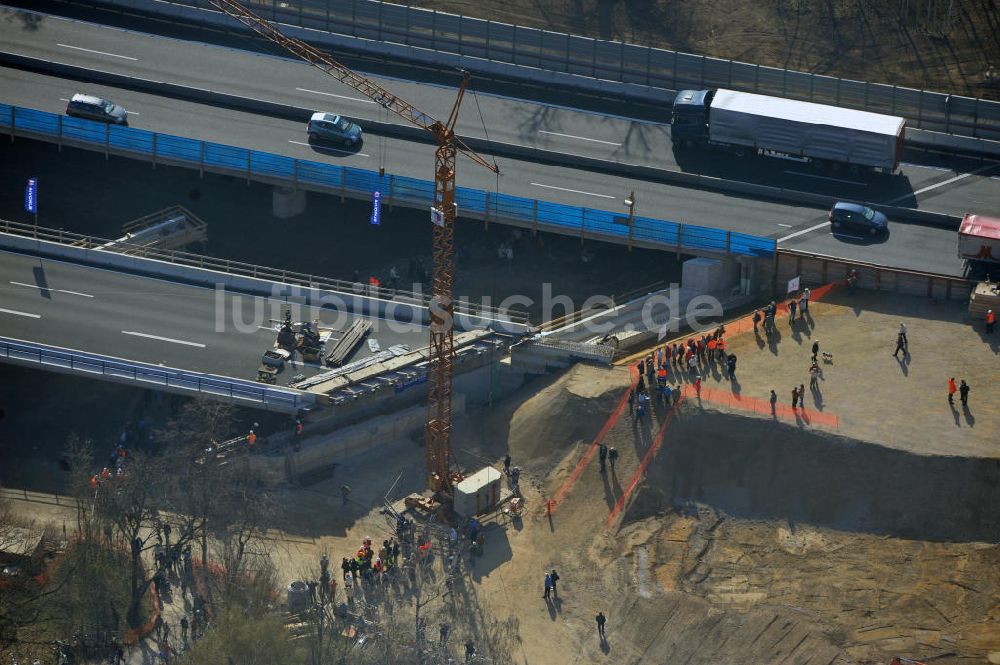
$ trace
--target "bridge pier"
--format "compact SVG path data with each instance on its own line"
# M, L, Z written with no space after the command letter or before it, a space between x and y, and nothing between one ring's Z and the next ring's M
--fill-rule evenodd
M307 191L285 186L275 186L272 191L272 210L274 217L281 219L286 219L291 218L303 213L306 209L307 205Z

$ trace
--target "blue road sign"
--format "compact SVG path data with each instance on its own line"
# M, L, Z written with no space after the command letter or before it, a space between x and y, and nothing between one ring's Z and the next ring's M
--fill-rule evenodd
M37 214L38 210L38 179L33 177L28 179L27 185L25 189L25 210L30 213Z
M370 221L370 225L379 225L380 223L381 204L380 191L373 191L373 206Z

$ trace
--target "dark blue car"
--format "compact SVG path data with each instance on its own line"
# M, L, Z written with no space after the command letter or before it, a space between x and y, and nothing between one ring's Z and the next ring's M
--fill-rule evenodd
M888 219L884 214L864 205L837 201L831 210L828 217L834 232L849 230L859 231L866 234L873 235L886 232L888 228Z

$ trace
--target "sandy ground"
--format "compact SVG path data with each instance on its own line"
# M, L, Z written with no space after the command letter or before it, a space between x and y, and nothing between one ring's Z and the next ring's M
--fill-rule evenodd
M774 350L758 347L752 333L730 340L740 359L740 390L746 397L801 380L808 341L818 336L834 356L822 384L824 412L839 414L838 428L749 412L739 406L689 396L674 412L659 403L639 419L626 407L603 439L622 453L616 468L602 475L587 451L628 388L628 369L581 366L538 379L490 410L473 408L456 424L455 451L464 469L497 463L507 449L521 468L528 513L512 523L497 515L485 517L486 552L465 574L459 593L431 604L429 622L451 621L455 653L483 616L519 619L516 663L886 663L898 655L939 663L1000 663L1000 522L993 507L1000 504L1000 464L995 446L997 403L984 387L995 379L995 345L965 323L960 310L944 305L865 294L850 302L842 295L812 306L812 322L799 343L787 332ZM322 552L337 561L367 536L386 538L387 521L378 511L388 490L393 499L422 488L423 448L403 440L370 457L347 460L328 478L306 488L285 487L278 495L283 507L270 535L283 582L316 574ZM952 369L974 385L974 427L961 412L957 426L947 405L940 376ZM619 519L606 521L652 446L658 450ZM895 329L902 316L909 326L912 357L905 367L891 357ZM542 600L542 577L554 566L561 576L558 600ZM608 615L607 642L598 641L594 617L599 610ZM544 507L569 478L576 478L550 516ZM706 387L729 393L729 381L706 374ZM352 488L350 503L342 505L338 488L346 481ZM36 515L51 508L24 503Z

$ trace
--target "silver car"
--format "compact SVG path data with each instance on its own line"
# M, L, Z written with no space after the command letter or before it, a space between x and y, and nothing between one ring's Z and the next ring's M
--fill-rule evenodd
M341 116L330 113L318 112L313 114L307 125L308 136L310 141L324 140L340 142L347 146L354 146L361 142L362 130L357 124L349 121Z
M66 108L66 115L115 124L127 125L128 112L123 107L100 97L78 93L73 95Z

